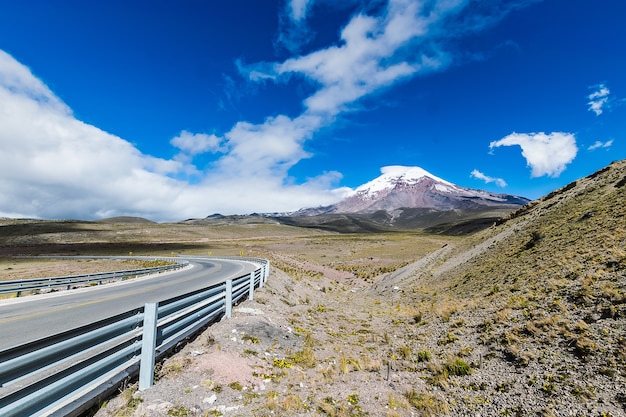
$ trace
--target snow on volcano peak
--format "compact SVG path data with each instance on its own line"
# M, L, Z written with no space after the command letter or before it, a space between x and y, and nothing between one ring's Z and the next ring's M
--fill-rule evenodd
M420 167L403 166L399 165L387 166L381 168L382 175L371 181L362 185L355 189L355 193L363 193L372 194L387 189L393 188L397 183L402 182L409 184L415 184L419 182L425 177L447 186L456 187L455 185L428 172Z

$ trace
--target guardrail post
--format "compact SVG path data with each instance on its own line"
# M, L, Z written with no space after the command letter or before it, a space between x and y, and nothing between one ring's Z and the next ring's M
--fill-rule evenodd
M269 279L270 267L270 262L268 259L266 263L265 262L265 267L264 272L265 272L264 276L264 280L267 281L268 277Z
M260 280L259 284L259 288L261 288L264 286L265 274L265 264L262 264L261 267Z
M227 280L226 283L225 305L225 316L228 318L232 318L232 280Z
M250 273L249 292L249 300L253 300L254 292L255 277L255 273L254 271Z
M144 309L144 318L142 342L139 383L139 390L142 391L153 386L154 371L155 353L157 329L157 303L146 303Z

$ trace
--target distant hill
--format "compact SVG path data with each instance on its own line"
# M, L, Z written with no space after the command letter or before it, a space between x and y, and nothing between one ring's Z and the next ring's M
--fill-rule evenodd
M236 225L265 224L279 224L280 222L271 216L259 215L260 214L242 215L228 215L214 214L205 218L197 219L189 219L179 222L184 224L199 225L225 226Z
M156 222L141 217L125 216L118 216L114 217L102 219L95 221L98 223L147 223L152 224Z

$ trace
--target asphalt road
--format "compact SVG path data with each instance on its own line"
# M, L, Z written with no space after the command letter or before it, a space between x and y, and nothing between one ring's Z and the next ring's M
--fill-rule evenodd
M253 264L239 261L193 258L184 258L190 260L191 268L157 275L93 287L40 295L36 295L0 301L0 350L52 335L143 306L146 302L158 302L249 273L255 268Z

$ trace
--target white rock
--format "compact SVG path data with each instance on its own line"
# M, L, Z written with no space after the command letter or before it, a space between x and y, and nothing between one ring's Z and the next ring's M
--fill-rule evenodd
M174 405L170 402L160 402L162 403L155 404L151 404L147 406L146 405L146 409L151 410L165 410L170 408Z
M248 307L238 307L240 308L236 308L235 311L240 313L252 315L262 315L264 314L262 310Z
M227 412L233 411L238 409L240 407L238 406L227 407L223 405L219 405L221 406L216 407L216 410L223 414Z
M212 404L217 400L217 396L214 394L213 394L209 397L204 398L203 403Z

